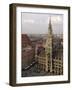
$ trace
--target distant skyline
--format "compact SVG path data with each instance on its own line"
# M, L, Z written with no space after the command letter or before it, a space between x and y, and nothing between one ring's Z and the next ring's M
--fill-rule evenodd
M48 33L48 29L49 19L51 18L52 29L54 34L62 34L63 32L63 15L62 14L58 15L60 14L44 14L36 13L38 14L34 13L22 13L21 16L21 20L22 26L21 24L22 31L21 29L22 34L47 34Z

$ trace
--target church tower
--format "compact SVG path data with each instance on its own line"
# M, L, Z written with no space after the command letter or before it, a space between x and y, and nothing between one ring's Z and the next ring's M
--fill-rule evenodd
M51 19L51 17L49 21L48 32L46 42L45 48L46 60L46 71L51 72L52 72L52 30Z

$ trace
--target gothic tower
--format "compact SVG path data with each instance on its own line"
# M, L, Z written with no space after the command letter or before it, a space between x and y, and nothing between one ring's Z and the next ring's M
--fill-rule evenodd
M51 19L51 17L49 21L48 32L46 42L45 48L46 60L46 71L52 72L52 30Z

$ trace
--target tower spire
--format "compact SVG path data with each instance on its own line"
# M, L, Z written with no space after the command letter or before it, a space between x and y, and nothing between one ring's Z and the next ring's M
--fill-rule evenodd
M46 71L50 70L48 71L52 72L52 27L51 22L51 18L50 16L48 29L48 34L46 42L45 52L46 56ZM49 64L50 67L48 67Z
M51 15L49 21L48 33L51 34L52 34L52 30L51 19Z

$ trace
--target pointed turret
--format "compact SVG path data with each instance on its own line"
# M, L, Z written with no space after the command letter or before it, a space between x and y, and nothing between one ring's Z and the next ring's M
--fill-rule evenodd
M48 34L52 34L52 27L51 22L51 18L50 16L49 22L48 33Z
M45 50L46 56L46 71L48 71L52 72L52 31L51 18L49 20L48 32L48 36L47 37ZM48 68L48 64L49 66L51 68Z

